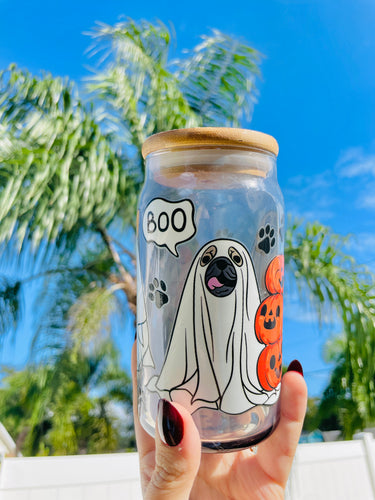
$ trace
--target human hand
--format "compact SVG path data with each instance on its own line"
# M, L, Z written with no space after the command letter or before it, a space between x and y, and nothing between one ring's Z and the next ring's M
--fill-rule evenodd
M155 440L142 427L138 418L136 395L136 350L134 345L132 355L133 396L134 422L139 456L143 497L147 500L208 500L212 499L219 500L229 499L242 500L268 500L283 499L285 488L302 428L307 399L307 389L302 374L302 368L298 362L292 362L282 380L280 407L280 422L271 436L259 444L255 453L249 449L236 452L211 454L201 453L201 447L199 433L189 412L180 405L163 400L159 405Z

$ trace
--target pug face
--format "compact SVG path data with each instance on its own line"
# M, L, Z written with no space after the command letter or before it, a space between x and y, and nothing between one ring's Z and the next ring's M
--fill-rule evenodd
M232 293L236 286L237 282L237 269L243 265L243 259L238 251L232 246L228 248L228 255L218 255L217 247L215 245L211 245L204 252L200 260L200 267L207 267L205 272L204 281L207 289L214 297L226 297Z

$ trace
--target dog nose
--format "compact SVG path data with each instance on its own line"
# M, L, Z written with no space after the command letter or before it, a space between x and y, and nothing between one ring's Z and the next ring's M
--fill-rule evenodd
M216 263L217 266L219 270L223 270L227 267L228 263L227 263L226 259L218 259Z

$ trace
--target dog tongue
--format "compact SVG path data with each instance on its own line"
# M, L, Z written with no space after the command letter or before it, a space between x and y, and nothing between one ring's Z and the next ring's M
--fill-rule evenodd
M216 288L222 287L224 285L215 277L211 277L213 278L210 278L207 284L211 291L212 290Z

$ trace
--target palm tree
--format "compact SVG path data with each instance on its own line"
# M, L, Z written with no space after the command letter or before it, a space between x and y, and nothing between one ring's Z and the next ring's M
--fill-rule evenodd
M352 392L352 385L353 375L346 365L345 353L347 340L345 336L337 336L326 343L325 356L327 361L334 362L335 366L331 374L329 383L320 398L310 398L308 404L308 409L304 424L304 428L308 433L317 429L324 431L341 431L343 439L353 439L354 432L361 430L365 427L373 426L373 421L364 419L360 411L358 402L353 399Z
M306 223L302 225L297 222L291 222L287 230L285 256L288 269L302 297L306 290L321 319L325 316L333 322L339 320L342 326L342 341L337 344L334 360L339 370L344 376L339 379L335 375L332 379L336 385L340 383L343 392L349 390L352 398L358 409L361 419L365 422L373 420L375 415L375 365L374 361L375 343L375 276L362 266L358 266L353 258L344 251L349 239L332 233L330 229L318 223Z
M146 136L163 130L200 125L237 126L250 118L256 94L255 82L258 75L261 54L241 41L215 30L182 59L169 63L171 33L162 23L136 22L130 19L112 26L101 24L91 33L93 44L91 52L99 61L96 73L88 80L89 101L83 101L73 83L50 75L34 76L13 66L0 74L0 244L14 247L18 256L31 253L41 268L31 278L42 275L55 294L48 293L50 312L38 332L46 337L56 325L63 338L67 328L72 335L85 330L86 338L94 338L102 329L104 323L89 318L104 318L116 309L116 301L125 299L132 313L136 305L135 261L131 244L134 233L136 200L143 180L144 170L140 149ZM345 252L345 240L319 224L299 224L291 221L286 238L286 264L298 290L309 290L311 298L320 314L334 311L341 320L346 337L344 354L346 367L352 373L353 395L364 415L375 415L374 365L370 354L375 341L373 276L359 267ZM0 305L4 311L3 327L9 329L17 319L19 298L24 280L4 280L0 290ZM74 290L67 276L80 285ZM68 286L56 287L57 281ZM61 308L56 308L51 296Z
M93 348L77 341L64 350L53 362L31 365L20 371L8 370L3 379L0 391L0 419L17 439L18 448L24 455L95 453L118 450L131 438L131 421L126 428L126 415L131 415L131 384L129 378L119 365L118 353L111 341L102 341Z

